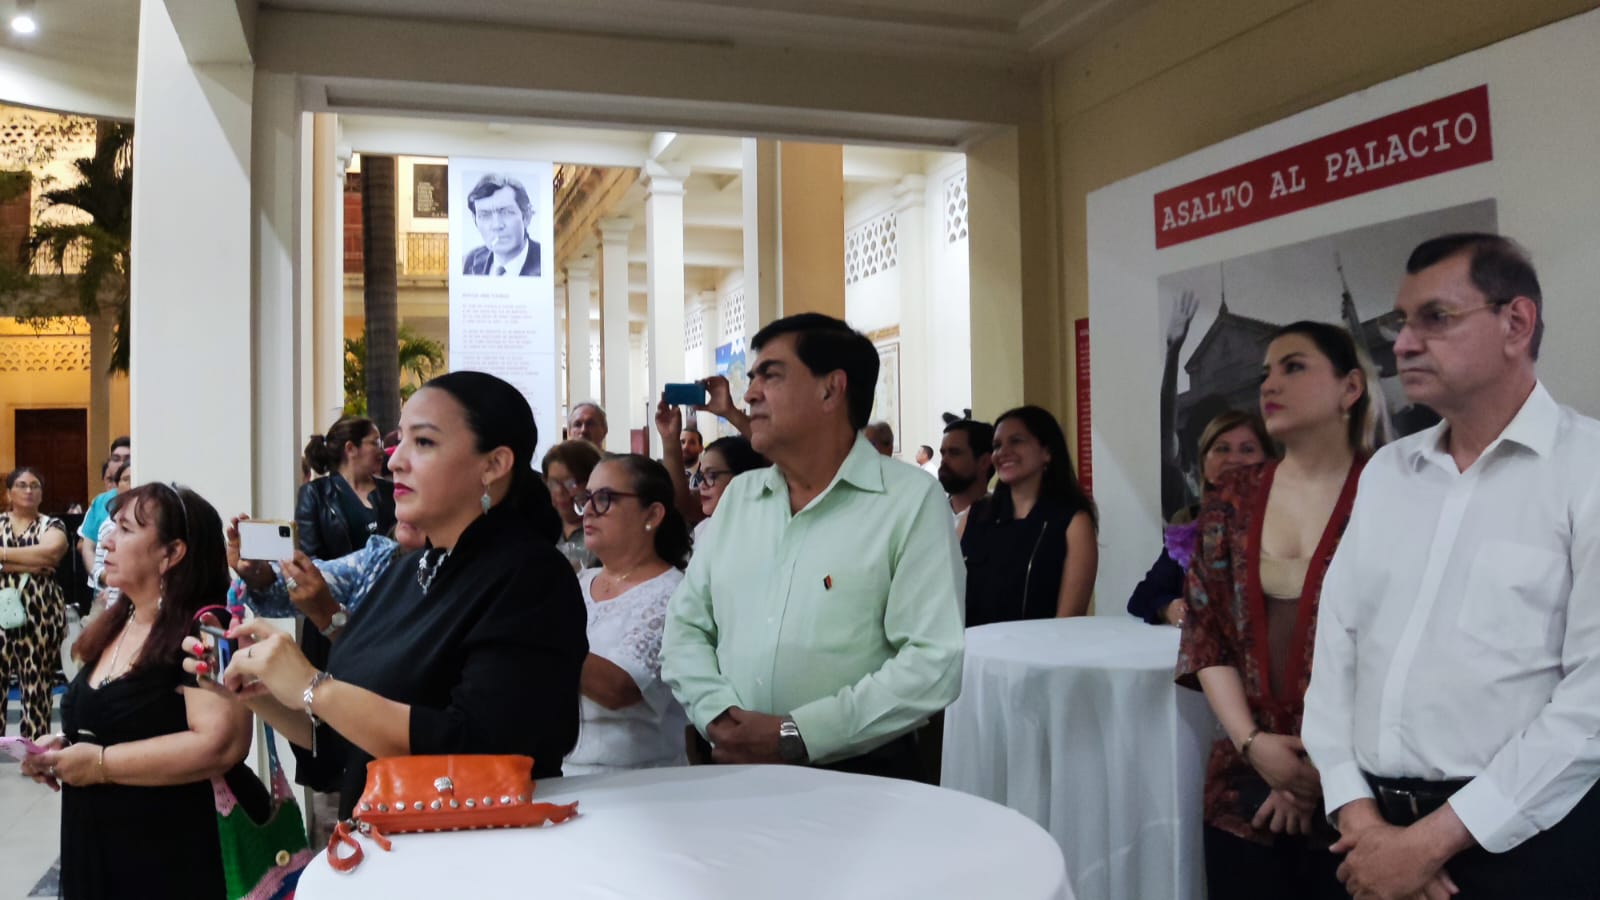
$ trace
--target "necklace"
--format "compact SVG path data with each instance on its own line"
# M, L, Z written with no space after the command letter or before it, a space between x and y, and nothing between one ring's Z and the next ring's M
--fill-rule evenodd
M112 662L107 671L107 675L98 683L97 688L103 688L117 676L117 668L125 639L134 622L130 606L129 619L122 630L116 645Z
M418 565L417 574L417 580L425 595L430 588L443 564L449 557L453 549L442 551L437 557L433 555L435 551L431 549L425 552Z

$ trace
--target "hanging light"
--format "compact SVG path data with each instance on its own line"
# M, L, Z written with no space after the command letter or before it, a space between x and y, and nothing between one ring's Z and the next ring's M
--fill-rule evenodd
M10 23L10 27L13 33L21 35L31 35L37 31L37 23L33 15L34 0L16 0L16 11Z

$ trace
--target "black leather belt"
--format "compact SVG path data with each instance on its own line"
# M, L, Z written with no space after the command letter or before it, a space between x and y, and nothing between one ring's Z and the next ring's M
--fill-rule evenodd
M1443 806L1453 794L1470 782L1466 779L1458 780L1432 781L1410 778L1389 778L1363 773L1374 793L1380 812L1386 821L1393 825L1408 826Z

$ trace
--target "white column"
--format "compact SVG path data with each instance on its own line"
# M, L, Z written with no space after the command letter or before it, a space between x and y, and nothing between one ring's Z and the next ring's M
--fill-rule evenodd
M566 269L566 308L568 347L568 365L567 378L569 402L568 410L578 403L597 399L598 392L591 382L590 354L591 332L590 308L594 264L591 259L581 259L569 263Z
M133 377L129 396L139 481L178 479L196 489L225 514L253 509L251 452L255 402L252 387L252 235L251 180L253 68L239 65L193 66L188 62L164 0L143 0L140 13L135 122L140 154L133 173L131 316Z
M248 511L257 517L287 518L293 515L300 470L301 451L305 440L300 430L301 379L310 372L301 365L299 278L298 254L300 243L301 118L295 76L260 72L255 75L251 169L253 258L256 277L254 288L253 364L255 405L252 447L254 506Z
M931 328L927 287L927 239L925 225L925 177L912 173L903 177L895 188L896 241L897 265L900 275L900 325L901 447L904 458L913 459L918 445L925 444L937 448L942 428L939 411L933 408L929 387L932 381L934 360L929 352Z
M646 247L649 335L647 398L652 402L660 393L664 384L683 380L684 283L683 174L669 171L652 163L645 166L646 210ZM653 456L659 453L659 438L652 427L646 428Z
M311 252L313 289L312 340L313 369L312 414L313 427L325 431L341 414L344 404L343 368L344 358L343 195L347 160L339 155L337 116L321 113L313 115L312 207L313 248Z
M559 407L563 412L560 428L564 426L572 401L568 386L568 374L570 370L571 350L567 329L567 284L563 281L559 281L554 284L553 302L556 313L556 327L562 350L558 354Z
M621 420L626 423L642 422L647 434L654 428L653 421L643 415L647 406L653 406L648 399L650 395L646 364L648 357L646 349L647 341L646 328L641 324L636 331L631 324L628 330L631 378L627 404L627 416ZM629 424L629 428L640 427Z
M631 357L629 349L630 318L629 289L629 241L635 222L626 218L608 218L599 223L602 255L601 300L602 367L604 405L615 410L612 414L614 426L608 434L605 450L615 453L627 452L629 439L627 432L636 412L629 410Z
M701 292L697 303L698 313L702 317L703 327L703 340L700 348L699 369L700 377L707 377L716 374L716 349L721 340L721 327L719 297L715 290ZM715 417L705 413L695 414L695 419L701 431L703 438L707 444L714 428ZM737 401L742 405L742 399Z
M742 168L745 314L745 334L747 338L781 315L780 280L780 247L778 192L778 155L776 141L747 138L742 141L743 164Z

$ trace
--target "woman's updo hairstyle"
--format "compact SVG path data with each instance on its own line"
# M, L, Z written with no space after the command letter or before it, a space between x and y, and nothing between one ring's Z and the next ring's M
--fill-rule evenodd
M561 538L562 524L543 481L532 466L538 442L538 433L532 409L520 391L504 380L484 372L458 371L433 378L422 387L445 391L462 407L468 426L474 434L476 452L488 453L503 445L512 451L511 483L502 504L526 517L539 533L554 543Z
M370 418L355 416L347 416L338 420L325 435L313 435L309 440L302 455L313 471L321 475L338 470L344 459L344 448L346 443L359 444L378 430Z

